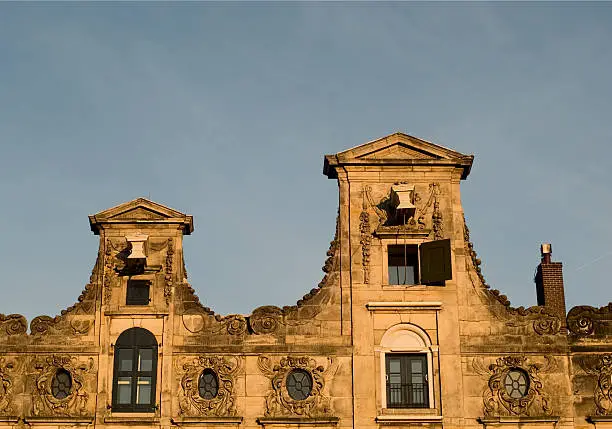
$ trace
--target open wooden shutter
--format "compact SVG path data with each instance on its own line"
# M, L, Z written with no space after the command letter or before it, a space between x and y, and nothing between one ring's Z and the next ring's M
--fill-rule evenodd
M438 283L443 281L452 279L452 271L451 260L450 243L449 239L440 240L422 243L420 247L421 283L425 284L432 283Z

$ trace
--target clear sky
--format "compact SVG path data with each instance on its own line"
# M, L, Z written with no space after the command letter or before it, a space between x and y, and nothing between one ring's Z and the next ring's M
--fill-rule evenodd
M476 157L470 178L461 185L465 212L487 281L508 296L515 306L536 304L533 276L541 242L553 242L553 259L563 261L568 308L580 304L602 306L612 300L609 268L612 264L612 3L25 3L0 3L0 293L0 314L53 315L74 302L90 276L99 240L89 230L87 216L141 195L195 216L195 232L184 241L189 278L204 304L221 313L248 313L258 305L292 305L321 280L325 253L333 235L337 205L337 185L322 174L323 157L399 130Z

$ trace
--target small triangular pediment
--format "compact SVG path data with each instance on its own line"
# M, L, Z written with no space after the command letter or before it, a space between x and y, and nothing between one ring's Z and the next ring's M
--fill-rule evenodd
M163 205L144 198L138 198L130 201L89 216L91 227L95 234L99 232L99 225L106 223L129 223L133 221L138 223L147 222L179 223L185 225L185 233L189 234L193 229L193 217Z

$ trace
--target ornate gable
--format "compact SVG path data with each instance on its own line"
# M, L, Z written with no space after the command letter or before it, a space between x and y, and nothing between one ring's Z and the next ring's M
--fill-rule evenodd
M396 133L364 144L333 155L325 155L324 172L329 178L336 178L336 172L334 167L344 165L378 165L382 164L391 165L452 165L463 169L462 178L466 178L469 173L473 160L473 155L466 155L418 138L402 133Z
M193 220L192 216L187 215L163 205L156 203L145 198L139 198L89 216L90 225L92 230L95 234L99 234L100 228L103 224L148 223L176 223L184 225L184 234L190 234L193 230Z

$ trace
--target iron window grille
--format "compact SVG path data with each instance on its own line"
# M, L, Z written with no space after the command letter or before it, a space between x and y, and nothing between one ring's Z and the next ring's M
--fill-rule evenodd
M429 389L427 377L428 372L426 355L420 354L394 354L386 354L386 398L387 408L429 408Z

